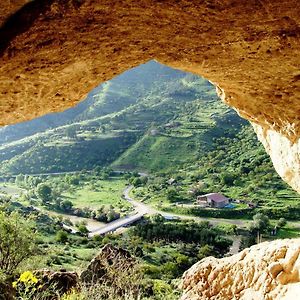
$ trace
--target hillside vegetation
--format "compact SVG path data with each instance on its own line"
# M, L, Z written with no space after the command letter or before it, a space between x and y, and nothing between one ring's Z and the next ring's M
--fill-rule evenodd
M154 62L149 63L127 72L93 91L86 100L74 108L59 114L46 116L37 120L2 128L0 132L0 149L1 171L6 174L55 172L91 169L97 166L106 166L112 163L116 168L144 169L148 171L154 171L177 168L178 164L195 161L202 152L211 149L211 141L213 137L223 136L228 128L234 131L239 129L245 122L233 111L220 102L215 93L215 89L208 81L193 75L171 69Z
M50 115L22 124L0 128L0 249L0 268L0 299L14 299L14 295L19 299L114 299L174 300L179 298L178 281L184 272L199 260L207 256L224 257L263 240L299 237L300 196L279 178L270 160L249 124L218 99L213 86L203 78L171 69L153 61L132 70L98 87L90 93L85 101L63 113ZM229 207L221 208L202 207L196 202L197 196L212 192L222 193L230 199ZM67 274L58 270L77 271L68 274L79 284L77 289L62 282L63 286L48 284L39 272L33 270L49 268L48 276ZM125 220L124 224L112 233L112 225ZM140 217L133 224L129 218ZM84 281L93 278L93 283Z
M220 101L216 95L214 86L201 77L175 70L152 61L127 72L93 90L84 101L74 108L59 114L45 116L39 119L23 124L5 127L0 130L0 173L5 174L33 174L85 170L109 166L117 170L143 171L153 175L146 186L137 189L137 195L141 194L140 198L155 203L193 202L196 195L211 192L222 192L229 197L253 202L268 210L273 210L271 216L277 217L282 210L287 217L297 218L299 196L282 181L274 170L270 159L257 139L249 123L239 117L235 112ZM165 183L171 178L177 179L176 188ZM173 200L168 199L168 193L174 194ZM192 213L202 213L193 209ZM243 216L249 211L241 211ZM190 190L197 191L190 194Z

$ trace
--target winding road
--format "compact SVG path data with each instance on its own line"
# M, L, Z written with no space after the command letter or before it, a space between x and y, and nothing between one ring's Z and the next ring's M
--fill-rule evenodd
M141 202L134 200L130 195L130 191L134 188L130 184L123 192L123 196L125 200L132 204L135 209L134 214L132 214L109 223L98 228L94 230L89 233L89 237L92 237L96 235L103 235L116 230L122 227L125 227L141 219L145 215L152 215L159 214L167 218L173 219L175 218L185 220L194 220L199 222L202 221L209 221L213 225L217 225L222 223L226 223L235 225L240 226L246 226L247 222L243 220L229 219L221 219L203 218L191 216L175 214L173 213L169 213L155 209L152 207Z

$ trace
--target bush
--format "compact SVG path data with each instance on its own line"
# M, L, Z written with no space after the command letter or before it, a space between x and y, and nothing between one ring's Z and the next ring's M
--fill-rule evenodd
M68 236L67 232L63 230L59 230L56 235L56 241L60 243L66 243L68 240Z
M36 249L36 242L35 225L34 223L23 218L20 214L15 212L10 214L6 213L0 211L0 272L7 276L12 275L16 272L19 265L24 261L34 254Z

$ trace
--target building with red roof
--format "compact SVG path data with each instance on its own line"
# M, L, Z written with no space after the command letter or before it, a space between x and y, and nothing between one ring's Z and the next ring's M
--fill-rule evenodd
M215 208L222 208L229 204L229 199L223 195L219 193L208 193L210 194L202 195L197 197L197 203L203 206L205 205L208 206Z

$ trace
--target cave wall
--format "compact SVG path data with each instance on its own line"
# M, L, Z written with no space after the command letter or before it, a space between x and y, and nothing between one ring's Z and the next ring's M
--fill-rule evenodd
M128 69L152 59L156 60L169 66L204 76L216 85L222 99L237 110L240 115L253 123L259 137L272 159L278 173L296 190L300 192L299 149L300 123L300 71L299 64L300 8L298 0L249 1L229 0L207 0L203 1L181 0L113 0L41 0L35 1L17 0L13 1L3 0L0 5L0 124L4 125L28 120L50 112L61 111L76 104L92 89L100 83L110 79Z

